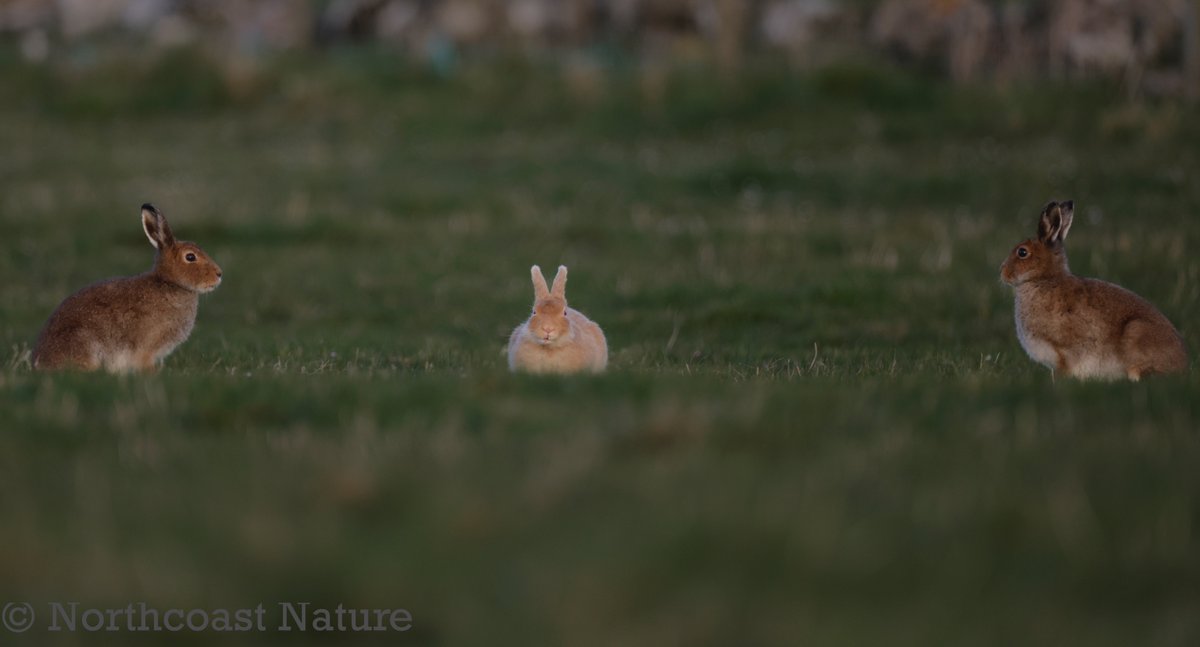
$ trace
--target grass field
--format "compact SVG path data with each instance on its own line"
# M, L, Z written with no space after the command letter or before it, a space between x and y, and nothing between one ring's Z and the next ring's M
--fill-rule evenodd
M414 625L399 644L708 645L1191 645L1200 642L1200 375L1130 384L1056 383L1023 355L1013 332L1011 294L997 268L1049 199L1075 198L1078 216L1068 244L1074 271L1123 283L1158 304L1194 346L1200 338L1200 113L1175 104L1127 104L1116 87L955 88L887 69L850 65L793 75L758 68L736 82L715 82L704 68L645 78L625 67L561 75L552 68L494 62L439 79L369 52L336 52L321 60L283 60L236 84L194 59L51 73L0 60L6 90L0 100L0 349L0 601L77 601L86 606L239 607L287 601L410 609ZM48 313L71 291L98 278L144 271L153 257L137 218L142 201L156 202L181 238L198 241L225 268L225 285L202 300L195 334L151 377L31 373L27 353ZM570 265L569 299L606 329L612 354L607 375L561 379L510 376L502 347L533 301L528 266ZM38 624L26 641L130 644L130 635L50 635ZM397 635L304 635L302 641L394 644ZM227 635L234 642L295 642L295 634ZM157 636L162 642L213 643L209 635Z

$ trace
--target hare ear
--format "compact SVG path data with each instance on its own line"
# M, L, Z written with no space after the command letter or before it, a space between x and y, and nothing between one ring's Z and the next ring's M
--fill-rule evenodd
M176 242L164 216L152 204L146 203L141 207L141 215L144 232L151 243L156 249L163 249L171 246Z
M1066 218L1066 227L1064 227L1064 211L1061 204L1052 201L1046 205L1040 217L1038 228L1038 239L1049 248L1061 243L1064 236L1066 228L1069 228L1070 216ZM1066 213L1072 213L1069 208ZM1063 203L1069 205L1072 203Z
M567 267L560 265L552 285L551 294L556 297L565 298L565 290L567 278Z
M1073 223L1073 200L1068 200L1059 203L1061 215L1061 223L1058 238L1059 242L1064 242Z
M531 267L531 276L536 299L541 299L549 296L549 290L547 287L546 281L541 271L539 266L535 265Z

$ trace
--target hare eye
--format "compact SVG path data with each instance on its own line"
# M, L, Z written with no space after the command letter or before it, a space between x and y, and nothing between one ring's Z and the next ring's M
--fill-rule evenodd
M1018 257L1023 259L1028 257L1029 253L1027 249L1023 247L1019 247L1017 251Z
M190 263L195 262L197 258L195 254L190 252L185 255L185 260Z

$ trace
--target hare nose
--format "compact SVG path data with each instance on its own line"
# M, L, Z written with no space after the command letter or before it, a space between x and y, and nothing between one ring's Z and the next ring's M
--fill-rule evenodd
M216 276L219 278L221 278L223 276L223 272L222 271L218 269L216 272Z

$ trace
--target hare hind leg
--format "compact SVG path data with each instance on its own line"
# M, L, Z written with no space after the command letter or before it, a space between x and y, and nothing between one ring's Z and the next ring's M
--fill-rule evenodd
M102 360L94 342L78 334L67 338L60 338L50 343L43 344L36 348L33 357L33 365L36 370L54 371L61 370L97 371L102 367Z
M1185 371L1187 366L1186 352L1174 331L1150 321L1135 319L1126 324L1121 341L1121 348L1127 377L1135 382L1149 375L1175 373Z
M80 353L43 352L33 357L33 368L40 371L58 371L62 370L93 371L100 369L102 365L98 357L92 354Z

